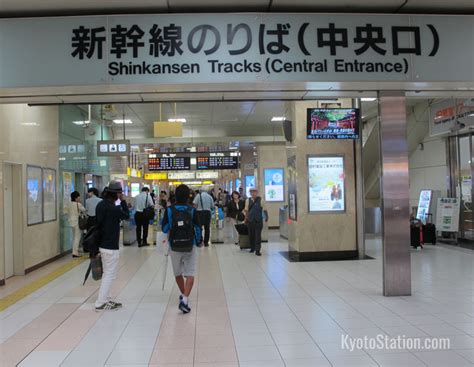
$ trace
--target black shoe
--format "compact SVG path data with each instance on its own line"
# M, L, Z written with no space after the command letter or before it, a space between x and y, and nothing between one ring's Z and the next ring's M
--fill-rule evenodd
M204 247L209 247L209 244L205 244Z
M249 252L250 253L252 253L256 251L254 249L250 249Z
M261 252L258 251L254 254L256 254L256 256L261 256Z
M145 243L141 246L151 246L147 243Z
M191 310L192 309L188 306L190 305L185 304L184 302L180 302L179 307L180 310L185 314L189 313Z

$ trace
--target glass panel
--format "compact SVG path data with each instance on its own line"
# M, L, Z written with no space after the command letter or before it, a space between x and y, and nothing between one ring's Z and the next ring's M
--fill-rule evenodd
M474 240L474 226L472 208L472 179L471 164L472 160L471 143L471 137L469 136L459 137L459 169L461 201L462 202L461 211L461 236L466 239Z

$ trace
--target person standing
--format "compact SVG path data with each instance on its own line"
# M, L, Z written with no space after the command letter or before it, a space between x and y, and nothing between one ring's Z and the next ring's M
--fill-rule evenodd
M244 211L246 218L245 220L248 226L249 238L251 248L249 252L253 253L254 251L257 256L261 256L261 234L263 227L263 220L268 223L268 213L266 209L265 204L261 197L258 194L258 190L255 188L250 188L250 193L251 197L246 200L245 207Z
M89 188L88 191L88 197L86 200L85 207L87 211L88 218L87 223L87 230L89 231L91 227L95 225L97 223L96 218L96 208L99 202L103 201L102 200L99 196L99 191L95 188Z
M201 227L201 232L204 228L204 246L207 247L209 246L210 232L210 227L212 216L211 214L214 207L214 199L207 193L203 187L199 193L194 199L193 203L198 212L198 216L199 224Z
M70 194L71 200L68 206L67 210L69 225L71 226L73 234L72 249L72 258L80 257L79 252L79 246L83 232L79 227L79 216L85 214L86 210L81 203L79 191L75 191Z
M149 207L154 207L154 203L149 193L149 187L143 187L141 192L135 199L135 207L136 211L135 215L136 227L136 231L138 247L149 246L147 242L149 226L150 219L145 216L144 210Z
M198 256L196 247L202 247L201 238L200 227L198 223L197 210L188 204L190 191L187 185L181 185L176 188L176 204L168 207L162 222L163 233L169 233L169 240L170 248L169 255L171 259L176 282L181 293L179 297L179 309L186 314L191 311L188 299L193 287L196 270L197 256Z
M111 286L118 273L119 255L120 221L129 219L129 209L127 203L123 197L121 184L115 181L111 181L107 188L104 196L104 200L98 203L96 210L97 216L97 223L101 232L101 240L99 246L99 250L102 261L103 271L102 279L97 299L95 303L95 307L97 311L110 310L116 310L122 306L122 304L111 300L110 295ZM116 201L120 199L120 205L116 206Z
M245 207L245 202L241 198L240 194L236 191L233 191L231 200L227 203L227 215L232 226L232 238L235 244L238 244L238 233L234 225L240 224L245 219L243 211Z

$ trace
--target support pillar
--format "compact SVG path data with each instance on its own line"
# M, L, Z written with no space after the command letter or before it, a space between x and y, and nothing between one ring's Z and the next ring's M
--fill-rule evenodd
M379 136L380 142L382 219L383 227L383 296L404 296L411 295L410 235L409 220L409 173L407 139L406 100L404 93L397 91L379 92L379 117L380 131Z

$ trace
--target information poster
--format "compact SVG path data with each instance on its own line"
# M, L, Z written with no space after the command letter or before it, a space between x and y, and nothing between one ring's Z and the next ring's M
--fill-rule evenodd
M289 215L289 219L297 221L297 183L296 160L296 156L289 157L287 162L288 172L288 199Z
M431 213L430 210L432 194L432 190L422 190L420 193L417 214L416 218L420 220L425 223L428 217L428 214Z
M448 232L458 232L459 228L459 223L460 203L459 199L455 198L439 198L437 205L437 212L436 225L437 231Z
M53 169L43 169L43 217L44 222L55 221L57 218L57 210L56 187L56 171Z
M27 171L27 224L30 225L38 224L43 222L43 218L42 177L42 170L40 167L28 166Z
M246 196L249 197L250 197L250 189L256 187L255 180L255 176L251 175L253 176L245 176L245 188Z
M309 212L341 212L345 211L344 161L344 157L340 156L309 156L308 161L309 199Z
M264 178L265 200L267 202L284 202L284 168L268 168L264 170Z
M63 202L64 208L66 208L70 200L70 194L74 191L73 174L70 172L63 172Z
M241 179L237 178L235 181L236 189L236 191L240 191L238 190L242 187L241 184Z

